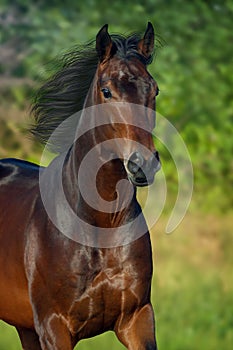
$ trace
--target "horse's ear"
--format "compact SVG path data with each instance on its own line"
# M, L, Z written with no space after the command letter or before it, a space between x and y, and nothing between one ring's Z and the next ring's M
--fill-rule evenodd
M152 22L148 22L147 28L145 33L143 39L139 41L138 48L139 53L148 58L153 54L154 48L154 29L152 24L150 23Z
M100 30L97 35L96 38L96 48L100 63L101 62L108 60L111 56L112 42L111 38L108 32L108 24L105 24Z

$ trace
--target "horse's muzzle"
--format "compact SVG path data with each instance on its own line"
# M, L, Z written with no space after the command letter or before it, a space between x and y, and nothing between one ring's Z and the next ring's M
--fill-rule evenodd
M157 172L160 170L161 166L159 155L157 151L150 157L150 158L146 160L142 155L140 152L136 152L132 153L126 163L126 169L128 176L129 180L131 181L133 185L141 187L149 185L153 183L155 174Z

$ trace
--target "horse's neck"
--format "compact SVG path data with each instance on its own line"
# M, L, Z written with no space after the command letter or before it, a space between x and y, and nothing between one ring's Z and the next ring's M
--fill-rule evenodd
M113 227L120 224L134 216L139 206L136 200L136 191L128 180L123 166L121 160L113 160L106 162L102 159L104 165L98 170L98 164L92 164L85 159L85 146L81 140L80 144L73 147L68 160L65 166L64 177L63 179L68 200L74 211L82 218L90 223L102 226ZM97 150L94 158L100 157Z

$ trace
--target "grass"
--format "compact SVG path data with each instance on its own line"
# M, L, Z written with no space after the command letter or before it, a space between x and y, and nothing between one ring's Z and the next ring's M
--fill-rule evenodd
M194 215L188 214L175 232L169 235L164 234L167 218L163 217L159 221L156 228L151 231L154 255L154 276L152 290L152 296L157 322L157 334L159 350L216 350L222 348L226 350L231 350L233 341L233 290L232 267L233 259L231 249L233 243L232 222L232 215L222 216L214 216ZM78 349L83 350L92 349L113 350L125 349L118 341L113 333L108 333L79 343ZM20 345L16 333L12 327L0 322L0 350L20 350Z
M175 350L192 350L196 349L211 350L216 350L220 348L231 349L233 340L233 281L230 277L230 267L229 263L232 259L229 247L232 246L233 240L231 225L232 217L204 217L200 215L196 217L187 216L181 226L170 236L157 237L157 271L153 291L153 298L157 312L158 328L158 338L160 349Z

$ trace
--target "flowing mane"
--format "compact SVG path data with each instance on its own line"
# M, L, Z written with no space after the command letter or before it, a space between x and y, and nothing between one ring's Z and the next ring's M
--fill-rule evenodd
M84 102L98 65L98 56L94 45L96 41L92 41L84 45L78 46L58 59L58 63L59 69L39 90L36 95L31 111L34 118L34 123L31 128L31 132L41 143L46 144L49 138L53 132L59 125L73 114L83 109ZM125 59L130 59L135 56L146 65L150 64L153 60L153 56L146 58L138 53L137 49L141 36L135 33L128 36L118 35L111 35L113 43L113 54ZM56 144L51 146L56 152L61 152L61 145L64 144L64 135L60 135L61 140L56 140Z

